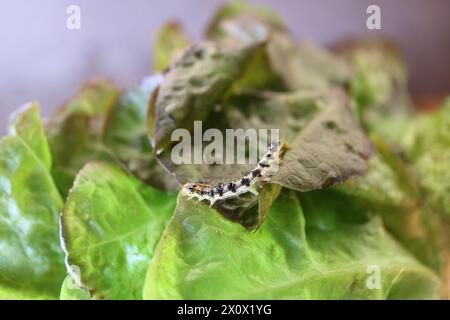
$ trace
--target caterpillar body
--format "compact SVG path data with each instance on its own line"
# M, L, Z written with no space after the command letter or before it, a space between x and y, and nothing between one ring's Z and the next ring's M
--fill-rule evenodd
M280 160L285 147L283 142L279 141L275 141L269 146L268 150L261 159L256 167L248 174L237 180L233 180L226 183L219 183L214 185L201 183L188 183L183 186L182 191L189 199L195 198L199 202L205 200L209 201L209 206L212 207L216 201L232 198L248 192L258 195L258 188L270 181L271 177L278 171L281 160Z

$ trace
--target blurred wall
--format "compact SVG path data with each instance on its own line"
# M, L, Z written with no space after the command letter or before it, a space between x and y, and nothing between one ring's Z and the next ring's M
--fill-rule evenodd
M81 82L89 76L95 74L103 75L111 78L124 88L138 84L141 78L151 72L151 60L152 42L158 27L169 20L177 20L183 24L194 40L200 40L204 28L218 6L226 1L214 0L166 0L162 1L128 0L117 1L105 0L2 0L0 4L0 134L4 133L8 115L13 110L25 102L36 99L40 101L44 114L48 114L76 92ZM347 36L386 34L395 37L405 52L410 69L411 87L416 95L428 95L450 93L450 0L296 0L261 0L252 2L271 6L284 18L295 36L327 45ZM366 9L369 4L377 4L382 8L381 31L366 30ZM81 30L71 31L66 28L66 7L74 3L81 7Z

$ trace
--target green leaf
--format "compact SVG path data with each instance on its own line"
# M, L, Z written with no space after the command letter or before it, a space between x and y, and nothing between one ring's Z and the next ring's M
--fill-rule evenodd
M39 112L39 105L36 101L25 105L11 115L7 133L11 136L16 136L22 140L31 150L42 163L43 166L48 170L50 170L52 164L52 160L47 140L41 124L41 120Z
M97 162L91 162L84 167L78 175L62 212L62 233L66 254L67 263L72 276L80 287L90 291L94 299L140 299L146 270L153 257L153 251L175 207L176 196L156 190L129 176L113 165Z
M138 88L125 92L122 96L118 104L114 105L108 116L104 129L103 142L126 167L130 171L141 180L153 186L167 190L172 190L178 187L175 180L157 161L152 153L153 149L147 134L146 121L150 97L163 79L163 76L159 74L146 78Z
M58 229L59 213L63 203L50 174L51 158L41 124L39 114L39 107L37 103L31 103L15 114L9 129L9 135L3 138L0 143L0 299L57 299L60 285L65 275L63 254L59 241Z
M81 288L77 285L75 280L69 275L65 278L65 279L61 288L60 299L61 300L90 300L91 298L90 292Z
M236 0L224 5L218 9L215 15L211 20L207 29L206 34L207 38L217 41L224 37L227 30L224 30L224 26L231 21L234 22L241 20L244 18L253 18L272 28L277 28L284 29L285 25L281 18L271 9L263 6L257 6L248 4L247 1Z
M262 7L249 5L244 1L237 1L226 5L219 9L215 17L210 24L207 33L207 38L228 46L239 46L260 45L254 57L245 65L243 75L233 86L233 92L239 92L247 90L264 89L275 91L283 91L290 87L291 76L296 76L300 70L296 69L295 61L297 57L291 60L292 54L295 50L295 46L283 22L272 11Z
M157 247L154 260L148 271L144 291L144 298L149 299L386 299L429 299L438 297L441 284L438 277L429 269L420 264L386 233L379 219L369 219L362 213L355 212L345 206L345 198L341 198L342 203L338 208L334 205L340 201L326 202L326 193L312 192L318 196L310 198L310 193L301 194L300 202L294 193L282 194L274 203L265 222L258 231L250 233L241 226L224 219L213 210L203 205L196 205L180 196L175 214ZM380 269L381 289L369 289L367 284L370 280L372 265Z
M184 31L178 23L174 22L170 22L163 26L158 32L154 45L154 49L153 68L154 72L161 72L167 69L170 65L173 60L189 45L190 41Z
M371 130L375 130L379 134L388 137L395 137L396 133L401 133L401 122L411 114L414 109L408 91L406 63L399 47L390 38L375 38L343 43L337 51L345 57L354 69L354 75L350 82L350 91L357 104L363 125Z
M117 162L114 156L103 144L101 139L108 113L116 103L119 97L119 91L114 84L104 79L92 79L85 83L80 90L79 94L57 111L48 121L45 127L52 154L53 162L52 174L63 197L66 197L76 175L79 170L90 160L103 160L113 162Z
M418 182L412 169L391 147L378 138L373 137L379 153L369 161L369 166L365 175L347 182L338 188L349 195L354 206L358 206L360 211L367 211L381 216L388 231L421 262L433 269L440 275L444 275L446 271L446 259L443 247L442 230L438 217L430 208L419 188Z
M450 97L439 111L433 113L421 114L409 121L405 127L404 133L399 140L402 146L405 148L407 157L412 164L417 173L419 183L421 188L429 201L432 208L437 212L450 216L450 174L448 169L450 161Z

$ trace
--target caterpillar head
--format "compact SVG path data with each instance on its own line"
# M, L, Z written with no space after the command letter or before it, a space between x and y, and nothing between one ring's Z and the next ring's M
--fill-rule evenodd
M271 152L275 152L280 146L280 140L276 140L272 142L269 148L270 153Z

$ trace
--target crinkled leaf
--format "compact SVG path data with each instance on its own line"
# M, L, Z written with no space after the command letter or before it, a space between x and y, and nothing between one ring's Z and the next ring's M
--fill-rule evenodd
M371 133L402 147L405 156L412 166L411 169L417 177L417 182L422 190L426 193L431 206L435 211L446 213L450 207L450 203L448 195L450 188L446 174L449 157L450 134L448 129L449 125L449 103L443 106L442 110L438 112L422 115L414 113L407 91L407 75L405 63L398 48L390 41L381 39L376 41L364 41L345 46L341 51L356 68L357 74L352 84L352 94L358 102L364 124Z
M94 299L140 299L142 295L142 287L147 267L152 261L154 248L162 233L175 207L176 196L162 192L147 186L138 180L124 173L121 169L109 164L97 162L91 162L83 168L78 175L62 212L62 236L64 243L68 268L79 286L90 291Z
M214 110L205 125L221 129L225 137L224 128L255 129L279 129L281 138L293 147L285 152L282 165L278 173L274 176L273 181L285 187L300 191L307 191L319 189L345 180L349 177L363 173L366 167L366 161L374 151L370 141L361 129L350 105L350 101L342 91L301 91L289 93L255 93L235 95L224 102L222 110ZM201 166L188 165L176 166L170 163L170 158L166 160L168 166L177 176L178 181L184 182L195 177L210 181L224 177L237 178L242 174L251 169L252 165L227 165L211 166L206 164Z
M184 31L178 23L174 22L170 22L165 25L159 30L155 40L154 47L153 68L154 72L161 72L167 69L170 65L173 60L189 45L190 41Z
M166 75L150 107L149 118L149 132L158 155L162 156L167 150L171 143L171 133L177 128L192 129L194 120L205 120L216 105L222 99L233 83L241 76L243 67L258 47L246 47L230 48L211 43L206 42L190 46L174 64Z
M274 203L265 222L258 231L250 233L241 226L226 220L206 206L199 206L181 197L174 216L157 247L154 260L148 271L144 291L144 298L149 299L367 299L438 298L441 284L437 276L429 269L420 264L385 232L380 220L367 218L364 212L355 212L345 205L345 196L332 202L318 201L308 193L302 194L299 201L294 193L281 195ZM371 266L376 266L381 272L381 289L370 289L367 284L371 275ZM314 192L322 199L327 193Z
M302 91L287 93L250 92L232 95L223 102L220 109L214 109L204 121L203 130L210 128L218 128L226 138L225 130L229 128L250 129L278 129L282 140L290 144L290 149L286 150L280 169L272 178L272 182L288 188L304 192L323 188L344 181L348 178L362 174L366 168L366 161L373 152L372 144L361 129L351 107L349 98L340 90L323 90L321 91ZM184 183L192 179L215 183L225 179L237 179L243 174L247 174L254 165L241 165L231 164L209 165L205 163L201 165L173 165L170 150L164 155L159 155L165 165L175 174L179 182ZM234 208L218 208L233 221L244 221ZM243 204L237 204L241 208L256 204L254 200ZM266 151L267 146L259 146L259 151ZM191 141L194 151L197 146Z
M324 188L344 181L348 178L362 174L367 166L366 162L373 152L373 147L369 139L361 129L354 115L348 97L342 91L331 91L328 95L324 96L314 116L291 141L287 141L291 144L291 149L286 151L280 169L273 178L271 182L280 184L284 187L303 192Z
M351 204L358 207L362 210L381 216L388 231L422 263L435 270L438 274L442 275L445 269L445 257L443 253L443 242L440 225L436 215L430 210L418 191L417 183L410 169L390 148L377 140L377 147L380 153L369 161L369 166L366 175L350 180L338 189L348 194Z
M223 102L228 97L234 86L249 86L256 85L250 77L245 76L248 70L245 66L252 65L252 61L258 60L262 49L260 44L231 47L208 43L191 46L166 75L158 91L154 94L150 107L148 125L150 136L155 147L154 152L162 165L175 175L180 184L186 182L186 175L191 179L206 178L204 174L209 170L211 166L176 166L172 161L172 149L175 144L172 140L172 134L175 129L186 129L193 132L194 121L202 121L208 127L217 128L222 122L220 110ZM198 148L197 144L192 140L193 148ZM222 170L218 166L216 170Z
M353 76L353 67L343 58L330 51L308 42L303 42L298 46L281 20L263 8L250 6L240 2L236 4L226 5L220 10L208 29L207 38L226 43L244 43L265 42L261 55L262 59L258 62L254 62L255 66L247 67L253 71L245 74L261 80L259 81L266 86L271 83L271 90L278 90L287 88L291 90L327 88L333 86L340 86L347 85Z
M40 120L38 103L32 103L16 113L9 129L10 134L2 139L0 143L0 299L57 299L60 285L65 275L63 253L59 243L58 226L59 212L63 204L62 200L50 174L51 158Z
M420 186L425 193L431 205L435 211L443 214L450 215L450 175L449 171L450 157L450 99L445 103L440 110L433 113L421 114L407 122L404 133L399 140L402 146L405 148L407 157L409 159L417 173Z
M208 39L211 39L226 46L258 46L252 58L243 67L243 73L239 80L234 83L232 90L234 92L239 92L247 90L268 89L275 91L284 91L286 88L282 74L278 75L271 55L272 37L281 33L286 33L285 29L280 23L276 23L267 16L259 12L258 7L251 7L244 4L233 4L224 6L212 23L208 32Z
M413 108L408 92L407 81L408 78L405 61L401 52L397 45L391 40L386 38L376 38L342 43L336 50L347 59L354 69L354 77L352 77L350 84L350 91L357 103L361 118L365 126L371 130L375 130L380 134L386 137L393 137L401 133L402 127L398 125L410 115Z
M280 129L283 141L293 144L293 149L287 151L280 171L272 180L276 183L295 190L304 191L316 190L345 180L349 177L363 173L366 167L366 161L372 152L371 144L360 128L349 101L343 92L336 90L332 91L327 88L348 82L352 71L346 61L332 54L311 46L306 46L301 50L297 49L286 31L241 10L233 11L213 23L211 38L220 40L214 45L204 43L191 47L174 65L153 97L149 115L149 132L155 146L155 152L160 162L182 183L193 180L214 183L230 179L236 179L250 170L252 165L223 165L221 161L217 165L201 164L177 164L173 162L171 137L175 129L183 128L193 133L194 120L202 120L203 130L211 128L219 129L223 134L227 128L255 129ZM289 65L276 66L276 62L284 63L288 57L311 68L311 73L324 80L324 85L300 85L296 83L293 88L306 87L321 88L323 92L305 93L301 92L287 93L271 93L256 90L277 90L276 72L285 82L289 80L281 69L296 73L297 69ZM243 215L235 208L255 205L255 200L235 205L217 205L218 210L235 221L243 221ZM195 135L190 142L191 154L202 153L205 143ZM222 74L222 69L227 69L226 77L209 79L209 73ZM196 90L192 83L196 84L200 78L203 90ZM273 40L282 39L281 44ZM335 69L325 66L336 65ZM299 51L305 59L299 57Z

